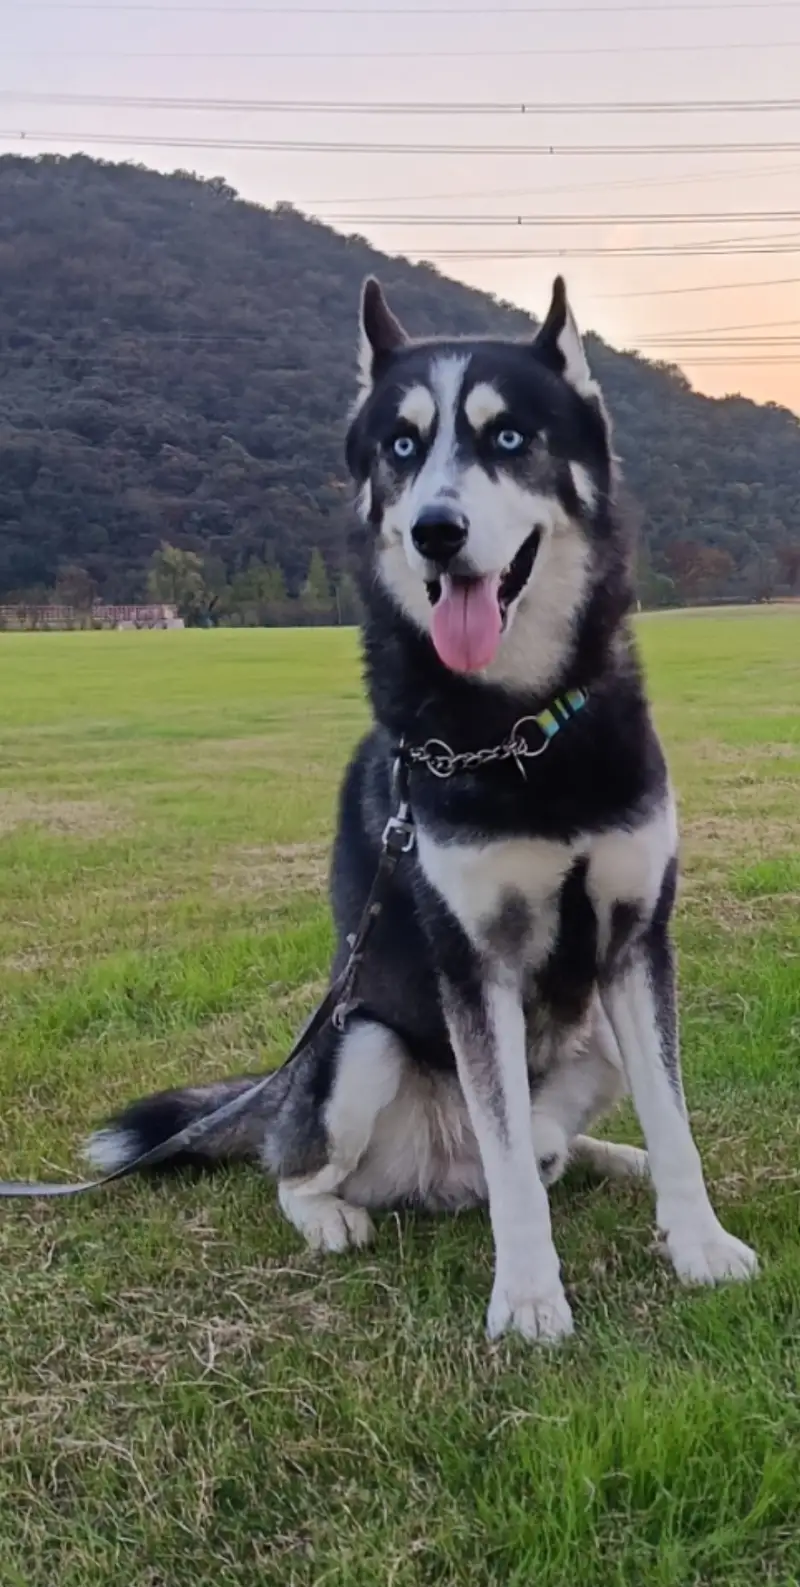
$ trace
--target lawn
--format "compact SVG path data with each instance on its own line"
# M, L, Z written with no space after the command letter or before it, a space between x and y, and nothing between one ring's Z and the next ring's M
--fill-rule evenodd
M251 1170L159 1187L131 1182L69 1204L13 1203L0 1209L3 1345L0 1361L0 1583L10 1587L434 1587L789 1587L800 1579L800 856L800 614L764 611L639 621L649 680L681 800L685 874L679 923L685 1070L695 1126L716 1204L729 1227L759 1248L764 1273L754 1286L686 1294L652 1251L652 1200L642 1188L567 1182L553 1193L555 1230L579 1331L557 1354L482 1337L493 1260L487 1218L386 1217L368 1254L312 1259L276 1213L273 1187ZM107 1110L146 1089L274 1063L323 986L330 937L324 882L337 776L366 717L352 633L223 632L0 635L0 871L4 903L0 925L0 1174L60 1177L77 1169L80 1137ZM613 1133L638 1139L627 1114Z

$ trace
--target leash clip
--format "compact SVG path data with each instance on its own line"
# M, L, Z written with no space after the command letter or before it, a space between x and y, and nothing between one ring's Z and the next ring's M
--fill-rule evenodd
M541 724L534 716L527 716L519 719L514 725L510 739L511 755L523 779L527 781L527 775L524 764L525 760L537 758L546 751L549 746L550 741ZM530 745L522 730L532 723L543 737L540 745L536 747Z
M415 843L415 829L409 803L403 799L399 805L397 811L387 822L382 835L381 844L383 850L392 854L402 855L411 852Z

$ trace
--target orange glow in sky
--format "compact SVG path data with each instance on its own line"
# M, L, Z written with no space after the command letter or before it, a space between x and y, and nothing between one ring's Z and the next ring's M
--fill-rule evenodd
M800 7L776 4L583 1L503 7L381 0L254 5L168 0L152 5L115 0L92 4L28 1L11 12L0 71L0 150L27 153L61 149L226 177L244 197L266 204L287 199L390 251L434 260L442 271L540 313L556 270L564 271L579 323L620 347L679 364L698 388L715 396L735 392L800 409ZM265 108L263 102L325 101L401 109L374 114ZM514 105L507 114L440 113L453 102ZM320 144L316 151L267 148L264 143ZM377 143L413 146L403 153L372 150ZM193 109L165 106L164 99L191 99ZM234 139L262 143L260 148L223 147ZM437 108L424 115L408 113L420 101ZM719 108L723 101L747 102L746 109ZM515 144L552 152L507 152ZM569 105L606 107L569 113Z

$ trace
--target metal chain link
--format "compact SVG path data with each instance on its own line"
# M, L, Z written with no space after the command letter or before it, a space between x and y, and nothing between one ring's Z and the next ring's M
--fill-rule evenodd
M523 717L515 724L508 739L495 746L474 751L455 752L444 740L430 739L420 746L406 746L404 752L409 764L425 766L432 775L442 779L448 778L457 772L478 769L493 763L514 760L521 774L525 776L523 761L539 757L548 748L550 741L535 717ZM528 744L521 730L528 724L533 724L542 736L542 743L535 748Z

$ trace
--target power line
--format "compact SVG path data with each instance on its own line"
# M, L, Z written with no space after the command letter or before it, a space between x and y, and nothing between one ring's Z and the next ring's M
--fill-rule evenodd
M754 280L693 285L677 287L656 288L599 294L599 301L619 301L644 298L684 295L705 294L711 292L715 294L726 291L762 290L768 288L789 285L800 285L800 277L774 278L766 280Z
M665 348L681 352L687 357L692 351L717 350L732 350L736 349L746 351L800 348L800 337L735 337L722 339L710 337L699 337L692 339L652 335L654 336L628 337L624 338L625 346L634 343L643 348Z
M762 356L727 357L707 356L687 357L680 360L681 365L687 365L693 368L706 367L740 368L745 367L793 367L800 366L800 357L791 355L786 356L766 354ZM656 359L651 356L647 361L656 362L677 363L675 359Z
M422 253L419 247L410 247L403 251L420 255L422 260L450 260L473 261L483 260L570 259L608 257L674 258L757 256L774 256L800 253L800 234L796 234L794 241L775 243L750 242L746 239L729 239L717 247L706 245L634 245L595 247L563 247L556 244L548 248L497 249L438 249Z
M766 350L763 355L746 350L743 356L725 357L716 352L700 351L696 357L690 347L681 350L668 347L661 340L644 354L650 362L677 362L693 366L706 364L724 367L737 367L741 365L793 365L800 362L800 358L788 351L786 357L778 350L783 347L791 349L800 339L792 338L763 344ZM139 344L142 340L163 344L193 347L246 345L257 349L265 347L263 332L187 332L181 331L143 332L138 328L116 333L116 341L124 343L134 340ZM640 349L632 343L644 342L645 338L629 338L625 348L609 348L619 353L637 353ZM674 358L660 358L659 349L677 354ZM754 349L758 344L747 344Z
M379 101L277 100L228 98L114 95L1 89L0 101L8 103L191 112L220 112L311 115L484 116L636 115L788 113L800 110L800 98L757 98L736 100L636 101L557 101L537 103L530 101Z
M436 15L462 20L468 17L486 17L550 15L565 16L612 14L632 14L669 17L676 12L726 15L731 12L798 11L797 0L735 0L721 5L687 0L673 3L656 7L629 3L593 5L589 4L565 7L558 5L506 6L488 13L485 8L444 7L418 5L381 7L381 16ZM182 14L241 14L263 16L336 16L347 15L376 17L374 7L345 5L319 6L270 5L260 6L246 4L218 5L197 4L185 5L164 4L159 0L123 0L113 5L113 12L128 11ZM101 0L22 0L19 5L10 9L58 11L109 11L109 6Z
M505 158L562 157L598 158L635 157L651 158L670 155L769 154L800 154L800 141L793 141L656 144L568 144L512 145L407 143L377 143L373 141L293 140L229 138L205 138L152 134L41 131L15 128L9 131L0 129L0 139L37 143L89 144L141 148L145 147L295 153L417 156L422 155L488 156Z
M790 347L800 342L800 334L771 336L745 336L719 341L726 332L747 331L751 326L734 327L715 329L713 333L692 331L683 333L666 332L661 335L651 332L632 334L626 338L626 343L666 345L668 343L688 347L702 343L711 347L723 348L729 346L762 347ZM259 346L264 344L264 330L209 331L180 329L159 331L144 331L137 327L115 332L115 339L126 342L131 339L197 345L238 344ZM800 321L766 322L766 329L772 326L790 328L800 325ZM762 328L758 324L753 329Z
M671 226L676 225L774 224L800 221L800 210L754 211L658 213L597 214L485 215L371 215L329 212L324 217L326 223L339 226L353 226L378 223L382 226L405 226L447 228L452 227L568 227L624 225Z
M383 195L365 198L357 195L349 198L309 198L295 201L298 207L317 210L329 206L340 208L351 205L399 204L409 202L441 202L454 199L468 200L528 198L542 196L553 197L586 192L597 193L597 182L507 190L497 189L466 192L417 193L402 195ZM603 192L613 190L644 189L704 184L717 181L762 179L774 176L793 175L800 170L797 165L785 165L757 168L736 167L693 175L688 173L670 178L617 179L603 182ZM371 218L377 220L381 218L379 214Z
M800 320L761 322L712 327L714 336L725 336L736 333L767 330L788 330L800 326ZM669 338L693 337L697 335L709 336L712 331L700 331L694 330L685 332L671 331L665 333ZM656 334L652 332L644 332L635 340L650 339Z
M279 50L207 51L184 50L168 51L37 51L37 60L101 60L105 62L128 60L215 60L280 60L348 62L354 60L404 61L569 58L580 58L712 53L716 55L737 52L753 53L774 50L786 51L800 49L800 40L771 41L759 40L751 42L728 42L646 45L574 46L503 50L449 50L409 51L402 50L290 51ZM7 61L14 56L6 49L3 56Z

